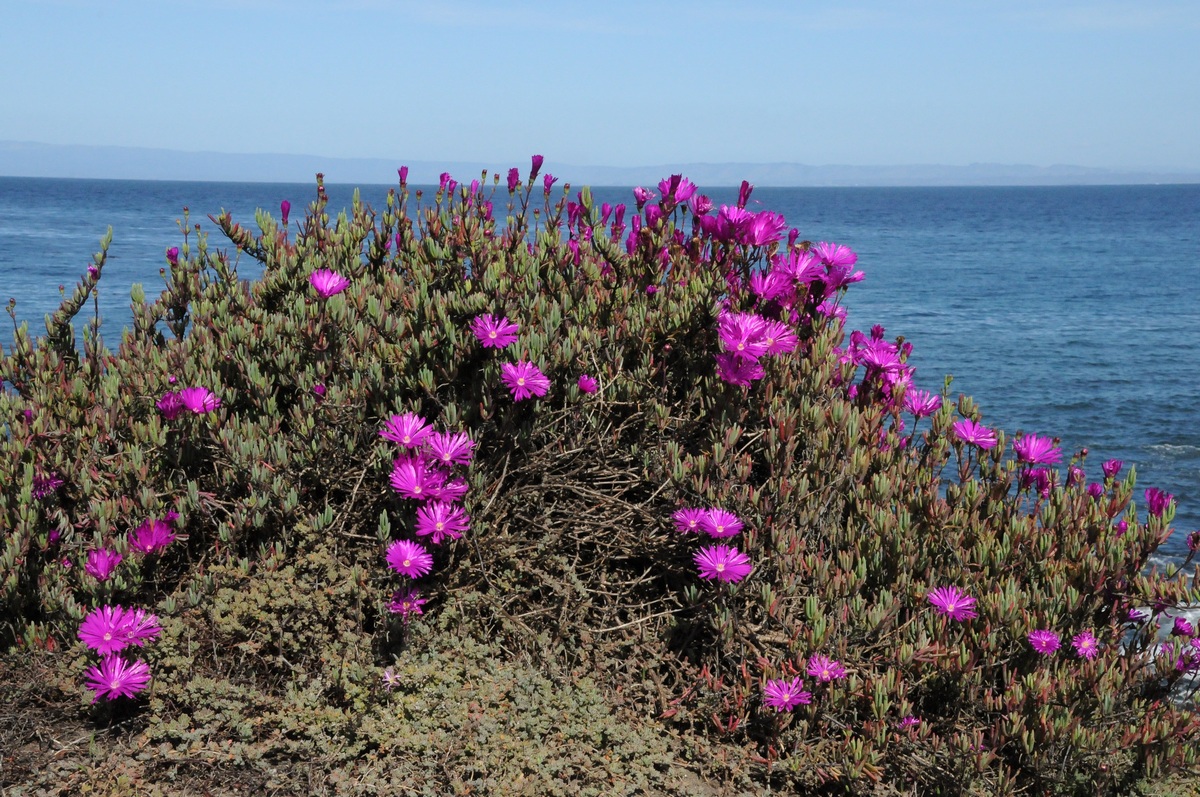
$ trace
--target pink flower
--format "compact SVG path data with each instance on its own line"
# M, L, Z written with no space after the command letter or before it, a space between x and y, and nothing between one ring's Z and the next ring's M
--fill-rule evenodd
M165 419L169 421L173 420L185 409L184 405L177 392L172 391L166 393L156 402L156 406Z
M422 608L427 599L422 598L418 589L411 584L395 592L387 606L389 613L400 614L406 623L411 617L423 614Z
M1109 479L1114 478L1121 469L1123 465L1122 461L1118 459L1111 459L1104 462L1101 465L1104 476Z
M313 386L312 391L318 399L322 399L326 395L327 389L324 383L318 383Z
M406 540L399 540L392 543L387 550L386 559L389 566L400 574L413 578L418 578L430 572L433 564L433 558L422 545Z
M583 393L590 394L597 392L598 388L598 383L594 378L586 374L584 374L579 377L577 384L578 389Z
M898 728L905 729L917 726L921 723L921 719L912 715L907 715L900 720L898 724Z
M179 255L180 251L178 247L172 247L166 250L166 258L170 265L174 266L178 265Z
M847 674L843 665L823 655L814 655L808 662L807 673L821 682L828 683L834 680L845 678Z
M802 690L802 680L797 677L790 680L769 680L764 685L763 691L764 703L779 712L790 711L796 706L810 704L812 700L812 694Z
M40 500L54 493L54 492L65 483L55 472L42 475L35 475L31 488L31 497L35 500Z
M128 643L141 647L148 641L156 638L160 635L162 630L157 617L153 614L147 612L143 609L139 608L134 610L127 611L125 615L125 627L124 632Z
M473 449L476 444L466 433L446 433L432 433L426 441L426 445L432 458L443 465L450 465L454 464L469 465L473 457Z
M454 502L461 501L468 491L470 489L464 479L459 478L444 482L444 483L431 485L428 490L428 496L429 500L438 500L446 502Z
M214 411L221 405L221 399L204 387L189 387L179 391L178 398L185 408L196 414L201 414Z
M118 652L130 644L129 633L132 617L121 606L99 606L88 614L82 622L78 631L78 638L94 651L103 655Z
M107 581L123 558L120 553L106 549L97 549L90 552L85 567L85 572L92 576L99 582Z
M320 297L328 298L343 291L350 285L350 281L336 272L328 269L318 269L310 274L309 281Z
M134 533L129 542L129 548L143 554L150 554L167 548L176 538L174 531L167 523L156 519L151 519L143 522Z
M1153 487L1145 490L1145 498L1147 502L1149 514L1155 517L1161 517L1174 499L1174 495Z
M280 206L282 223L285 228L288 224L291 206L290 200L283 199Z
M381 679L387 691L391 692L393 688L400 686L402 682L400 676L396 673L392 667L388 667L382 672Z
M1054 442L1051 438L1034 435L1024 435L1013 442L1013 451L1021 462L1032 464L1052 464L1061 462L1062 456L1060 448L1054 446Z
M1058 650L1061 644L1061 639L1059 634L1050 630L1034 630L1028 634L1028 641L1035 651L1043 655L1049 655Z
M733 353L726 352L715 355L718 377L724 382L742 387L749 387L753 380L762 378L765 373L763 366L755 359L749 359L740 357Z
M1178 636L1192 637L1195 632L1193 624L1184 617L1178 616L1174 619L1171 635Z
M115 654L103 657L99 665L91 667L85 673L88 688L94 691L95 695L92 702L96 703L103 697L112 700L122 697L132 697L146 688L151 678L148 665L139 659L131 664Z
M941 408L942 401L941 396L928 391L912 388L905 391L904 402L905 409L918 419L930 416Z
M682 533L695 533L701 530L703 521L707 513L707 510L698 508L681 508L672 514L672 519L675 525L676 530Z
M998 442L994 431L971 419L963 419L953 424L952 428L957 437L963 442L977 446L984 450L993 448Z
M730 313L722 312L718 320L718 334L724 350L738 357L755 360L767 352L769 345L764 338L768 327L766 319L752 313Z
M737 582L746 577L752 570L749 558L734 548L722 545L717 545L704 548L694 555L694 560L698 568L700 577L707 580L715 579L728 582Z
M941 613L956 621L964 621L978 616L974 608L976 602L974 598L961 591L957 586L946 586L934 590L927 595L928 601Z
M511 322L505 317L496 318L489 314L483 314L473 319L468 326L482 345L486 348L504 348L516 341L520 326Z
M1072 638L1072 644L1077 654L1082 658L1090 660L1095 658L1098 654L1098 642L1092 631L1086 630Z
M513 167L508 170L507 177L507 188L509 193L515 192L520 183L519 170L515 167Z
M436 489L444 485L447 477L439 469L433 468L422 457L403 456L396 459L390 479L393 488L403 497L423 501L434 497L431 493Z
M700 521L700 529L713 538L725 538L735 536L741 531L744 525L740 519L732 513L720 508L710 508L705 512Z
M432 501L420 507L417 511L415 527L416 534L422 536L430 535L432 544L437 545L447 538L459 539L469 526L470 518L461 506L441 501Z
M384 428L379 433L381 437L393 441L406 448L414 449L420 447L432 433L432 427L427 421L414 413L406 413L402 415L392 415L385 424Z
M765 354L774 356L794 351L799 346L799 341L793 330L781 321L768 321L762 335L762 341L766 346Z
M529 177L529 182L531 183L535 180L539 173L544 161L543 155L536 154L531 157L531 169Z
M820 242L811 249L826 266L853 266L857 261L857 254L847 246L826 242Z
M550 386L549 379L533 364L529 362L519 362L515 364L505 363L501 365L502 378L512 393L513 401L519 401L535 396L540 397L546 395Z

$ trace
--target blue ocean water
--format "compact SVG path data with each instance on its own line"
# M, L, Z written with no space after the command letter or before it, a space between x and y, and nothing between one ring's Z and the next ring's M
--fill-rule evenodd
M807 239L836 241L855 248L866 277L846 294L850 327L866 330L876 323L913 343L918 386L939 390L947 373L955 376L951 391L974 396L990 426L1060 437L1066 453L1089 448L1088 476L1099 479L1099 462L1115 457L1138 469L1138 504L1144 487L1157 486L1177 496L1176 534L1163 552L1171 559L1184 558L1186 534L1200 526L1200 304L1200 185L1163 186L940 188L765 188L754 191L750 208L780 211ZM185 205L206 231L215 229L206 216L228 208L243 224L252 224L256 207L278 213L279 201L289 199L296 217L315 195L314 185L112 181L0 178L0 302L16 297L18 317L40 332L44 315L58 307L60 283L69 287L85 270L100 237L110 224L115 232L99 300L105 338L114 346L127 319L130 285L140 281L151 297L160 289L165 249L181 242L177 222ZM596 188L596 201L633 203L630 189ZM332 209L349 205L352 187L327 186ZM361 195L370 205L382 206L389 186L364 186ZM719 202L731 202L737 193L725 188L708 193ZM11 330L0 333L0 344L11 342ZM253 264L243 264L242 274L252 276Z

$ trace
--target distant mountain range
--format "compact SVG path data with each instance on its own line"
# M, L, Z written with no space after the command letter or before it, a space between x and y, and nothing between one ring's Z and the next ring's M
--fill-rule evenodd
M524 175L530 166L527 159L519 163L440 162L273 154L237 154L107 146L65 146L0 140L0 176L239 182L309 182L320 171L329 183L386 184L396 182L398 166L409 165L409 182L416 184L436 183L441 172L449 172L460 182L478 176L483 170L504 175L510 166L518 166ZM910 186L1065 185L1200 183L1200 171L1163 173L1120 171L1069 165L1040 166L979 163L967 165L817 166L794 163L680 163L627 167L561 164L548 159L542 171L555 173L575 184L626 186L651 184L670 174L681 173L702 186L730 186L748 180L758 186Z

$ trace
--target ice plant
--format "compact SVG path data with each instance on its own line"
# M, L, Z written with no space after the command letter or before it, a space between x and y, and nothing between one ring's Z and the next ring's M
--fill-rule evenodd
M694 560L698 568L700 577L707 580L715 579L732 583L742 580L751 572L752 566L748 557L733 547L722 545L717 545L703 548L694 555Z
M700 521L700 529L713 538L725 538L735 536L741 531L744 525L740 519L732 513L720 508L711 508L706 511Z
M196 414L201 414L214 411L221 406L221 399L204 387L190 387L179 390L178 397L184 408Z
M88 614L82 622L78 631L78 638L94 651L103 655L118 652L130 644L129 629L133 617L120 606L99 606Z
M431 492L444 485L447 476L439 470L431 467L422 457L402 456L395 461L390 481L394 489L403 497L423 501L435 497Z
M456 464L469 465L472 460L475 443L466 433L431 433L425 442L431 458L444 465L451 465Z
M475 317L469 324L470 330L485 348L504 348L516 341L520 329L520 325L509 321L506 316L497 318L489 314L485 314Z
M1193 625L1187 618L1180 616L1174 618L1171 635L1176 636L1192 637L1196 632Z
M1157 488L1152 487L1145 490L1145 498L1147 502L1149 514L1154 517L1161 517L1174 499L1174 495Z
M1101 466L1104 476L1109 479L1114 478L1121 469L1123 465L1122 461L1118 459L1111 459L1103 462Z
M309 281L314 290L323 298L329 298L345 290L349 286L350 281L336 272L329 269L318 269L310 274Z
M129 548L143 554L155 553L165 549L176 540L175 532L169 524L163 521L155 519L147 519L134 532L129 541Z
M399 540L392 543L388 548L386 554L386 561L391 568L401 574L411 578L418 578L425 575L431 571L433 563L432 557L424 547L414 542L406 540Z
M125 612L124 632L127 642L140 647L145 645L147 641L157 638L162 630L157 617L153 614L147 612L143 609L139 608Z
M911 388L905 391L904 400L904 408L918 419L932 415L940 409L942 402L941 396L925 390Z
M459 539L469 526L470 517L460 506L442 501L432 501L420 507L417 511L415 530L417 535L431 537L431 542L436 545L446 538Z
M594 378L586 374L582 374L578 379L577 384L578 388L582 393L589 394L597 392L598 388L598 383Z
M810 658L806 672L820 682L827 683L844 678L848 675L843 665L839 662L823 655L818 654Z
M280 205L281 213L281 219L283 226L287 226L289 222L289 218L291 206L291 202L286 199L282 200Z
M528 398L545 396L550 386L549 380L533 363L521 361L515 364L507 363L502 364L501 368L503 380L510 390L514 401L520 401Z
M103 657L99 665L91 667L85 673L88 687L96 693L92 702L96 703L103 697L112 700L122 697L132 697L146 688L151 678L148 665L140 660L129 663L119 656L109 655Z
M422 606L426 603L426 599L422 598L418 589L410 584L394 592L387 606L389 613L398 614L407 622L412 616L418 616L423 614Z
M1054 445L1054 440L1048 437L1042 437L1035 435L1025 435L1014 441L1012 445L1014 452L1020 461L1027 464L1053 464L1061 462L1062 458L1061 449Z
M1061 644L1061 638L1059 634L1050 630L1039 629L1033 631L1028 634L1028 641L1035 651L1043 655L1049 655L1058 650Z
M803 684L801 678L797 677L790 680L769 680L764 684L763 691L764 703L779 712L790 711L798 705L810 704L812 700L812 693L802 690Z
M424 419L414 413L406 413L402 415L392 415L386 422L384 427L379 433L381 437L393 441L406 448L415 449L422 445L432 433L432 426Z
M171 391L166 393L156 402L156 406L167 421L174 420L185 409L184 405L177 392Z
M50 474L40 475L34 477L32 486L31 495L33 499L40 500L54 493L64 482L57 474L51 473Z
M695 533L700 531L702 527L702 522L706 515L708 510L697 508L682 508L673 513L672 517L676 530L682 533Z
M98 549L90 551L84 570L99 582L104 582L109 579L117 566L123 559L122 555L118 552L106 549Z
M956 436L963 442L974 445L985 450L993 448L998 442L994 431L971 419L963 419L954 423L952 428Z
M1072 638L1072 644L1077 654L1082 658L1090 660L1095 658L1098 654L1098 642L1092 631L1088 630L1084 630Z
M961 591L957 586L950 585L936 589L927 595L928 601L941 613L958 622L977 617L977 613L974 608L976 602L974 598Z

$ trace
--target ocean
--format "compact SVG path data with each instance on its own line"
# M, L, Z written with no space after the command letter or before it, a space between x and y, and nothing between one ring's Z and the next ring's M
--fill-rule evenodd
M1185 558L1187 533L1200 528L1200 303L1200 185L1148 186L900 188L764 188L753 191L750 208L780 211L805 239L843 243L857 251L866 279L850 288L844 300L850 327L865 330L876 324L912 343L917 386L937 391L952 374L952 395L973 395L990 427L1060 437L1065 454L1088 448L1087 476L1098 479L1100 462L1114 457L1138 469L1138 505L1145 487L1156 486L1177 497L1176 532L1161 553L1170 561ZM0 303L15 297L17 318L36 332L60 301L59 284L69 287L83 274L107 226L113 227L113 241L100 292L102 332L113 347L127 318L131 284L141 282L151 297L159 290L165 250L180 243L178 221L185 206L206 231L215 229L206 216L228 209L242 223L252 225L256 207L277 214L281 199L292 202L294 219L315 196L315 185L0 178ZM595 188L596 201L634 203L630 188ZM348 206L353 187L327 185L331 209ZM381 207L389 186L363 186L363 201ZM736 188L708 191L717 202L733 202ZM0 344L10 345L12 332L0 332ZM252 262L241 273L252 276Z

